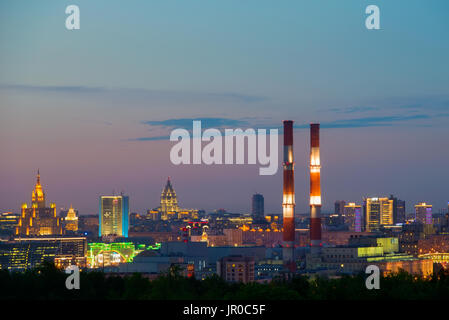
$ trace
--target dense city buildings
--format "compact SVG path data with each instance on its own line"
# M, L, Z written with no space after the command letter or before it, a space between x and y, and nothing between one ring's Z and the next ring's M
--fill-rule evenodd
M100 196L99 215L99 236L118 236L127 237L129 229L129 196L119 195L121 196Z
M85 237L42 236L38 237L28 237L22 238L18 237L6 242L0 242L0 269L19 270L23 270L35 267L44 262L53 262L58 268L64 268L72 265L76 265L82 268L86 266L87 241Z
M184 214L177 204L176 215L166 210L165 217L160 207L141 214L134 212L128 216L129 201L127 196L100 196L100 215L80 215L71 205L69 210L61 210L58 218L64 235L30 234L7 238L16 232L22 216L9 212L0 215L0 229L6 233L0 244L0 267L11 270L25 270L36 266L45 261L53 262L59 269L75 263L83 269L99 269L119 274L139 272L150 278L177 266L185 276L203 279L217 273L227 281L268 281L285 273L341 275L362 272L369 264L376 264L384 274L402 270L419 275L428 276L434 271L434 262L441 267L449 267L449 238L447 234L449 223L449 214L429 215L430 205L421 203L416 206L417 219L395 225L395 212L405 211L405 203L393 197L365 199L364 208L354 202L336 201L336 213L325 217L320 236L320 250L311 254L313 229L308 216L300 215L296 223L304 228L295 228L291 246L290 263L285 265L285 218L279 214L266 214L263 210L263 195L254 194L251 214L234 213L221 209L208 213L195 209L195 214ZM164 208L174 208L176 194L169 179L163 191ZM45 196L39 179L32 196L34 207L45 207ZM311 202L316 206L320 192L316 188L316 176L311 175ZM288 184L288 173L283 202L294 199L293 186ZM311 172L316 173L319 158L317 148L311 154ZM129 219L130 233L123 229ZM396 218L404 214L396 212Z
M46 205L45 193L40 181L40 174L38 169L36 185L32 193L32 198L31 207L28 207L26 203L22 205L20 218L19 219L15 234L23 236L59 235L62 235L62 226L59 218L56 213L56 205L52 202L48 208Z
M209 212L197 209L181 209L170 177L164 186L158 207L142 212L129 212L129 197L124 195L99 196L99 214L89 215L80 214L72 206L56 215L56 205L46 206L45 194L38 174L30 208L24 204L20 213L6 212L0 215L0 268L12 270L25 270L49 261L61 269L73 264L85 269L101 269L106 273L127 274L139 272L152 279L177 267L184 276L204 279L217 273L227 281L234 282L270 281L276 278L297 274L337 276L362 272L369 265L375 264L386 274L403 270L417 275L428 276L438 268L449 268L449 213L432 214L432 206L426 203L417 203L412 217L406 218L405 202L393 196L363 199L363 206L354 202L339 200L335 202L335 212L321 215L320 152L318 123L310 125L310 213L295 213L293 138L293 121L284 121L284 141L282 213L265 213L264 197L259 193L252 196L251 213L240 214L222 208Z

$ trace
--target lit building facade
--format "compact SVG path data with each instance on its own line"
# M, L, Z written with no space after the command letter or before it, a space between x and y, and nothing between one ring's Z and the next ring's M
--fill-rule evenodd
M365 271L367 266L372 265L377 265L383 274L395 273L404 270L411 274L415 275L428 276L432 274L433 270L433 261L430 259L420 259L404 253L393 253L398 247L397 238L384 238L377 242L377 246L352 246L326 247L322 249L322 254L319 260L310 258L306 260L306 268L312 270L318 268L324 268L335 273L352 273L356 274Z
M217 261L217 274L221 277L226 281L231 282L240 282L244 283L253 282L255 278L255 261L254 257L234 256L228 256L221 259Z
M66 217L64 219L64 229L67 231L75 232L78 231L78 217L76 212L73 208L72 206L71 206L67 213Z
M159 214L157 215L153 215L153 217L158 219L160 217L161 220L174 220L179 219L181 220L198 219L199 210L195 209L190 209L180 208L177 197L176 193L169 177L165 186L161 194L160 206L155 210L150 210L147 212L152 213L158 210Z
M96 268L108 266L115 266L121 263L129 263L133 261L134 257L143 251L148 250L159 250L161 246L158 242L154 246L142 244L137 245L132 242L115 242L111 243L88 243L87 263L90 268Z
M357 205L354 203L348 203L348 204L344 206L344 223L348 226L350 231L361 232L362 230L363 223L362 214L362 209L361 205Z
M21 213L15 233L16 235L27 236L62 235L62 227L59 218L56 213L56 205L52 202L48 208L46 205L45 193L40 181L40 174L38 169L36 185L32 193L32 201L30 209L25 202L21 209Z
M17 227L20 218L20 214L15 214L11 212L0 213L0 236L5 235L10 235L14 234L16 230L16 225Z
M432 223L432 205L423 202L416 205L415 206L415 221L421 223L425 225L431 225Z
M129 225L129 196L119 195L121 196L100 196L99 203L99 237L108 236L113 236L128 237Z
M53 262L59 268L64 268L70 265L76 265L82 268L86 266L86 254L87 242L85 237L42 236L44 237L27 237L23 238L17 237L12 241L0 242L0 269L17 270L23 270L35 267L44 262Z
M393 200L386 198L366 198L364 207L365 211L365 225L366 231L374 231L380 229L381 226L393 225Z
M160 210L162 214L162 219L167 221L170 214L178 216L177 215L177 214L180 210L179 205L178 207L178 202L176 193L171 183L170 178L168 178L167 182L161 194L160 209Z

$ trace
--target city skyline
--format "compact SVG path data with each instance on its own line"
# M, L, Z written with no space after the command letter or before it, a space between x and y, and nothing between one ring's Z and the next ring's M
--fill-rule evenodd
M363 205L365 199L374 197L391 196L398 194L385 194L369 195L365 195L358 199L351 199L341 198L328 201L328 206L331 207L337 202L342 200L348 203L352 201L356 204ZM114 196L126 195L129 199L129 194L125 190L121 189L122 190L113 190L109 193L100 193L99 197L101 198L107 194ZM263 194L257 192L250 194L249 205L249 210L244 210L234 211L237 213L244 213L248 214L252 211L253 199L254 195L261 195L263 198ZM408 202L408 211L405 213L413 213L416 206L426 202L426 201L416 200ZM159 202L158 202L153 206L149 206L141 210L132 210L129 212L144 213L148 210L156 209ZM207 212L211 212L215 210L222 209L229 210L228 208L220 207L216 207L208 209L199 206L195 209L206 210ZM449 200L447 206L443 206L440 208L436 207L436 210L432 213L436 214L440 211L445 212L449 206ZM73 204L71 201L70 205L59 205L55 204L57 208L64 209L72 208ZM166 192L167 185L171 186L171 178L169 175L166 186L162 189L162 193ZM331 209L326 207L325 214L338 213ZM92 211L88 212L81 212L81 215L92 214L98 214L99 212ZM40 169L37 169L37 180L40 186ZM1 210L4 212L17 212L21 210L10 209L12 210ZM303 211L300 210L297 214L308 215L307 210ZM266 213L274 213L279 214L282 210L278 211L271 211ZM428 201L427 202L430 206L435 206ZM28 201L21 201L20 206L24 203ZM33 198L35 192L33 189ZM47 189L44 183L44 188ZM282 204L280 206L282 209ZM407 207L407 200L406 205Z
M321 139L323 212L330 212L336 199L361 203L362 197L394 195L406 201L409 213L417 202L432 203L435 211L447 207L449 196L447 192L449 148L449 63L449 43L445 40L447 1L433 1L429 6L419 1L378 2L381 12L381 31L368 31L364 25L366 1L324 2L320 3L289 1L273 6L270 1L171 3L136 1L124 7L120 2L80 0L81 30L65 30L65 4L52 1L27 2L5 1L0 4L0 39L5 43L0 60L0 144L2 148L0 171L0 210L18 212L23 201L28 200L36 170L40 168L47 193L59 208L73 206L83 214L98 214L97 200L100 195L123 191L130 196L130 211L141 212L157 205L167 176L172 176L182 207L210 210L225 208L232 212L250 212L252 193L264 194L266 212L281 212L282 195L279 191L282 184L281 170L274 176L258 176L258 166L175 166L169 162L169 151L173 143L167 140L170 130L179 127L190 128L193 119L203 119L204 126L220 128L280 128L282 119L295 120L295 179L297 212L308 213L308 126L312 121L321 123Z
M0 0L0 200L0 301L48 301L52 305L80 301L142 301L168 317L276 317L303 309L291 301L326 303L352 301L396 304L406 300L444 300L449 297L449 27L449 0L318 0L226 0L216 1L96 0L56 1ZM354 313L352 308L331 308L343 310L344 316Z

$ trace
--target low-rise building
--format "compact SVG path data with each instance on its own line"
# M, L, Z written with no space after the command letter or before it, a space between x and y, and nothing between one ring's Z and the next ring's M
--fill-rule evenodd
M217 261L217 274L222 277L225 281L234 282L238 282L247 283L255 281L255 262L254 257L234 256L228 256L221 259Z

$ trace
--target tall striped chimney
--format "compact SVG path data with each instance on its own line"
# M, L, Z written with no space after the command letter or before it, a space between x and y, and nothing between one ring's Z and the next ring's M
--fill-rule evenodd
M292 271L296 269L294 254L295 232L294 214L295 204L294 177L294 167L293 144L293 121L289 120L283 121L284 131L284 148L283 171L283 251L283 260L286 267Z
M313 254L319 254L322 245L321 238L321 198L320 175L320 159L319 136L320 124L310 124L310 135L311 139L310 144L311 148L310 153L310 230L311 252Z

